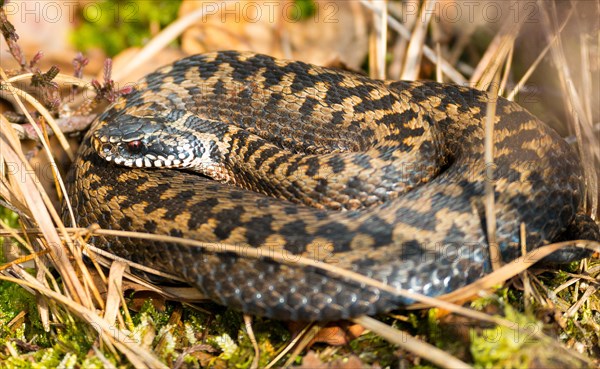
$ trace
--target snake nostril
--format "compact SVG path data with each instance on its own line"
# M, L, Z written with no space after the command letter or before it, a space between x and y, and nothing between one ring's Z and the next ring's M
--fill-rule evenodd
M108 143L106 143L101 146L101 148L102 152L106 154L110 153L112 151L113 147L113 145Z

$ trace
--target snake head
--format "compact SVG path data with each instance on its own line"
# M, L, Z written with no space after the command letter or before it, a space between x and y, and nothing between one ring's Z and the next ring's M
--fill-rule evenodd
M198 132L197 125L201 122L206 126L210 126L211 121L204 120L182 110L172 110L165 113L156 113L152 115L131 115L124 113L99 122L92 133L91 140L94 148L98 155L106 160L128 167L148 168L153 167L182 168L194 168L202 163L209 163L217 159L218 153L218 148L214 140L207 139L207 133Z

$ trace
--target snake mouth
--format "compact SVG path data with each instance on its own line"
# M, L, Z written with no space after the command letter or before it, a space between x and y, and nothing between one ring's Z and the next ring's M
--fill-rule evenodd
M91 141L95 151L100 157L109 162L113 162L118 165L135 168L159 168L163 167L172 168L185 168L189 167L194 163L195 157L191 155L181 152L173 154L165 154L161 152L155 152L138 140L112 142L107 138L102 139L98 137L93 137Z
M173 154L166 157L162 156L158 156L151 154L147 154L142 157L134 158L125 158L121 156L110 157L110 156L105 157L105 160L112 161L116 164L129 167L146 168L185 168L189 167L192 160L190 159L185 160L177 159Z

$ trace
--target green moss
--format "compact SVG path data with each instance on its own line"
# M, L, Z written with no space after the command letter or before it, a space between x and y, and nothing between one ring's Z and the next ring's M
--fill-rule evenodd
M137 0L119 0L113 1L106 0L92 2L78 8L78 16L80 24L71 35L71 40L76 48L83 51L93 48L101 48L110 56L114 56L120 51L133 46L141 46L151 38L151 26L156 25L161 29L176 19L181 0L159 0L155 1Z
M16 338L16 333L15 329L23 329L22 334L18 335L21 339L38 335L44 336L42 326L38 316L38 310L34 296L16 284L4 281L0 281L0 346L12 338ZM22 326L12 327L7 327L8 323L16 317L20 312L25 312L25 320L27 323Z
M247 368L251 366L254 356L254 348L245 328L245 324L242 315L238 312L226 309L223 313L219 314L210 322L207 342L220 351L220 353L216 355L215 360L226 361L228 367ZM253 318L252 327L260 350L259 367L263 367L269 363L275 356L277 348L278 348L291 338L288 331L280 322L259 318Z
M528 368L530 363L534 358L531 353L538 351L534 346L542 344L539 341L532 338L535 332L540 332L542 328L541 323L533 316L519 312L509 305L505 306L505 319L509 320L515 323L514 327L497 326L493 328L483 330L481 333L473 332L473 338L471 350L476 366L482 368Z
M157 311L151 299L147 299L143 304L139 312L132 316L133 324L137 326L146 322L149 317L155 325L158 330L167 324L169 320L174 308L174 304L166 304L164 313Z
M0 219L1 219L10 226L15 227L18 225L18 215L12 211L4 207L0 206Z
M18 215L12 211L4 207L0 206L0 219L11 227L16 229L18 226ZM0 263L6 262L3 245L5 241L5 237L0 237Z
M317 11L317 6L313 0L294 0L294 6L289 7L290 11L288 15L290 21L298 21L307 19L315 15Z
M16 284L5 282L0 282L0 347L6 347L10 345L11 349L0 353L1 368L45 368L61 366L66 368L84 365L84 367L100 367L101 363L96 357L86 357L91 348L96 336L95 332L88 326L73 320L66 315L55 317L63 323L52 325L50 332L44 331L38 316L37 305L33 296ZM22 311L26 312L22 320L8 327L8 323Z

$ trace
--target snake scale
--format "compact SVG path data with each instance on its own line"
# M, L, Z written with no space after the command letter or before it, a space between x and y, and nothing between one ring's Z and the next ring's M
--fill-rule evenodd
M505 263L519 256L519 228L522 221L527 225L527 246L532 249L570 232L577 238L598 239L598 225L581 213L582 175L577 156L561 137L518 105L498 97L494 136L494 178L487 178L484 160L484 124L489 98L485 92L447 83L373 80L359 74L246 52L228 51L203 54L182 59L149 74L99 116L84 139L70 175L70 196L79 227L98 223L103 228L154 233L266 251L259 259L166 242L96 236L90 242L119 256L181 277L214 301L248 313L286 320L334 320L388 311L410 300L331 272L294 262L295 254L318 260L376 279L391 286L436 297L474 281L491 271L483 198L485 180L493 180L497 223L496 237ZM289 253L289 262L273 261L268 252ZM565 261L582 255L570 250L556 258Z

